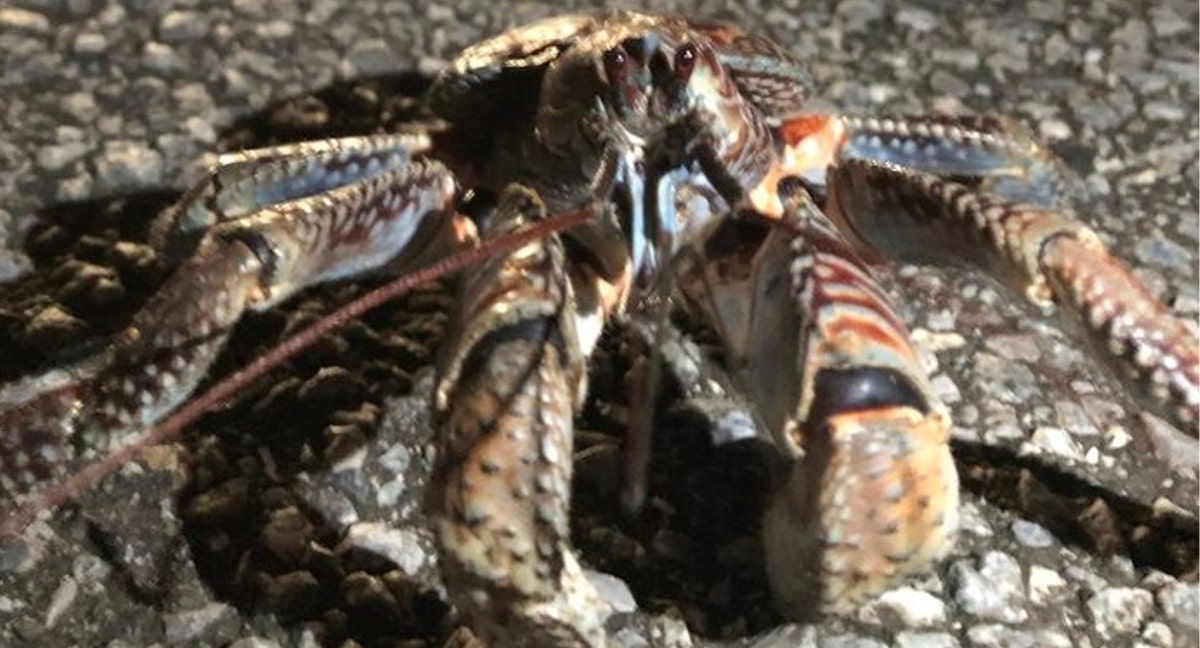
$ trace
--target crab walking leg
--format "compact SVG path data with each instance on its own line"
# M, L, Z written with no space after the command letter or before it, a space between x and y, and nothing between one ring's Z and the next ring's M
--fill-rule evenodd
M1071 199L1073 177L1057 158L1041 145L1017 121L997 116L913 116L881 119L850 116L814 115L788 119L776 131L784 146L780 164L784 175L801 175L817 186L825 184L827 166L855 159L888 163L945 177L970 177L979 180L979 189L1011 201L1060 208Z
M206 232L219 223L242 218L264 207L310 196L358 182L411 164L414 158L429 152L433 146L429 133L415 133L360 136L288 144L221 154L210 168L205 179L195 185L154 223L150 237L152 243L177 261L182 261L190 254Z
M323 193L276 204L248 206L240 216L216 218L188 260L178 268L103 355L69 371L27 381L0 394L0 490L16 495L67 472L70 461L103 453L158 421L186 398L208 371L230 332L245 311L267 309L312 284L391 266L401 268L422 261L425 256L474 241L473 226L453 212L455 185L448 171L436 162L417 160ZM258 177L269 184L301 182L269 164ZM214 191L194 190L179 212L200 211L199 196L221 197L218 186ZM264 201L269 195L288 196L290 191L263 188L256 191ZM317 176L307 165L285 160L279 164ZM325 182L305 181L311 187Z
M1007 202L955 182L885 164L849 160L830 173L831 209L843 214L857 233L871 244L913 259L948 259L980 265L1020 289L1038 305L1057 304L1074 313L1128 387L1151 410L1175 422L1183 430L1195 436L1200 407L1200 339L1117 260L1111 256L1091 229L1059 212L1031 205Z
M573 415L583 400L586 377L585 360L595 340L578 321L590 315L577 311L577 304L592 303L578 296L589 287L573 284L557 237L527 245L480 266L462 281L460 306L440 362L434 404L440 428L439 455L430 505L440 549L441 567L452 600L493 647L511 646L591 648L605 645L603 625L605 607L577 564L569 542L569 508L571 477ZM502 194L492 233L519 226L524 219L544 217L544 207L532 191L513 187Z
M855 254L797 183L785 181L779 189L786 227L755 224L751 218L728 219L700 242L706 256L682 253L680 285L688 299L707 312L722 335L739 381L792 463L764 518L767 570L777 605L785 616L803 620L820 611L844 613L908 575L926 569L949 550L957 527L958 481L949 450L949 420L911 346L905 328Z

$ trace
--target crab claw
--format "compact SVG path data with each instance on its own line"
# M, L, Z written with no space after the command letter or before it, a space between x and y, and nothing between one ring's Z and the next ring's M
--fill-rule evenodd
M811 433L805 434L804 458L796 461L765 516L763 531L770 585L781 613L799 620L817 611L844 614L906 576L925 570L950 550L958 524L958 480L949 448L949 418L941 411L922 413L912 407L890 406L833 415Z

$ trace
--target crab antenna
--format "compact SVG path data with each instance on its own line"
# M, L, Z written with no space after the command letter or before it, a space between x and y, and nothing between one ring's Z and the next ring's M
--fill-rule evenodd
M388 283L361 296L323 317L308 328L285 340L243 368L225 377L139 437L91 463L0 519L0 539L16 536L42 512L55 509L127 463L144 448L163 443L175 437L186 426L230 400L268 372L314 344L323 337L373 309L399 297L416 287L458 271L501 253L511 251L546 236L566 230L587 220L592 212L584 207L550 217L520 230L487 240L473 248L459 252L392 280Z

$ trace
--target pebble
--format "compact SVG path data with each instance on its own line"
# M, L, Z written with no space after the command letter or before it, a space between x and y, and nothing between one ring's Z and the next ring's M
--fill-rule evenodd
M75 600L79 592L78 582L70 576L64 578L51 596L45 612L45 626L49 628L54 627L62 614L68 610Z
M1187 112L1174 103L1165 101L1151 101L1146 103L1144 109L1144 114L1150 119L1162 121L1183 121L1187 116Z
M101 581L114 571L114 566L95 555L85 554L76 557L72 564L71 574L73 578L85 588L92 587L102 587Z
M904 631L896 633L894 637L894 648L960 648L960 643L956 637L948 633L942 632L925 632Z
M1099 592L1088 599L1086 606L1098 634L1105 639L1112 639L1132 634L1140 628L1142 623L1154 607L1153 596L1148 592L1139 588L1112 587Z
M1013 522L1011 528L1014 535L1018 542L1024 546L1034 548L1046 548L1054 546L1056 541L1053 535L1045 527L1030 521L1018 519Z
M1143 627L1140 637L1151 645L1157 648L1172 648L1174 645L1174 634L1170 627L1165 623L1158 621L1150 621Z
M210 114L214 108L214 102L207 89L205 83L199 82L181 84L173 89L170 93L176 102L176 107L182 113Z
M870 23L883 19L885 14L885 8L883 4L869 0L843 0L838 3L836 12L845 22L844 29L848 32L864 32Z
M164 14L159 23L159 37L166 42L175 42L200 38L207 33L209 18L194 11L174 10Z
M1028 585L1029 598L1036 605L1046 605L1061 602L1069 596L1070 590L1069 584L1056 571L1037 565L1033 565L1029 568Z
M834 635L825 638L820 644L821 648L887 648L886 644L876 639L854 635Z
M997 551L990 551L982 558L979 569L969 560L958 560L951 566L950 575L955 600L964 611L978 618L1009 623L1020 623L1026 620L1028 613L1023 606L1026 599L1023 588L1023 580L1020 565L1011 555Z
M1071 435L1064 428L1049 426L1044 426L1036 429L1031 437L1032 445L1052 453L1074 461L1082 461L1084 456L1079 445Z
M1138 242L1135 248L1135 255L1139 261L1148 265L1171 269L1182 272L1186 270L1187 266L1192 263L1190 251L1177 243L1162 237L1146 237Z
M386 622L388 614L398 614L400 609L395 598L381 578L360 571L349 574L342 582L341 587L347 606L368 610L378 613Z
M184 61L171 46L165 43L154 41L150 41L144 44L142 52L142 61L148 70L154 73L168 75L185 70L187 66Z
M257 593L263 604L271 611L293 617L302 617L310 612L319 599L321 585L313 574L307 571L297 570L276 576L261 574L257 589Z
M163 614L166 641L173 645L188 643L198 643L219 644L231 640L240 625L236 609L224 603L212 602L200 608Z
M1069 401L1056 401L1054 407L1057 421L1060 426L1070 431L1073 436L1098 436L1101 432L1085 408L1077 402Z
M37 33L49 32L51 24L49 19L43 14L28 10L11 7L0 9L0 25L16 30Z
M72 46L75 53L81 55L86 56L98 54L104 52L108 47L108 40L103 34L92 32L85 32L76 36Z
M1025 364L1013 361L1011 356L985 352L980 352L975 357L976 373L979 387L988 391L994 399L1007 403L1015 404L1028 402L1040 394L1041 390L1031 369Z
M962 348L966 345L966 339L961 333L952 330L947 332L934 332L927 329L917 329L912 332L912 337L914 342L935 352L940 352ZM943 324L940 320L930 317L930 328L941 330L945 327L953 326L952 322Z
M1043 139L1050 141L1065 141L1070 139L1073 135L1070 125L1060 119L1045 119L1039 125L1039 131Z
M616 613L631 613L637 610L638 606L633 594L626 582L615 576L606 573L589 570L585 570L585 577L595 587L601 598Z
M1069 637L1062 633L1054 630L1028 630L1012 628L998 624L974 625L967 630L968 647L973 648L1075 648L1074 644Z
M1159 605L1170 618L1192 629L1200 629L1200 584L1194 582L1190 583L1173 583L1165 586L1158 590L1156 597Z
M988 335L984 342L986 347L1001 357L1007 359L1017 359L1030 363L1036 362L1041 356L1041 352L1034 337L1028 334L1006 333Z
M330 486L327 478L309 479L306 474L297 480L295 488L296 493L302 500L304 505L312 509L321 519L342 527L347 527L359 521L359 516L352 502L340 491Z
M299 509L292 505L272 512L268 521L259 534L259 543L277 559L288 564L298 564L303 562L308 550L309 539L313 532L313 527Z
M899 10L896 14L895 19L897 23L919 33L923 33L933 30L937 25L939 21L936 15L932 12L926 9L917 7L907 7Z
M901 587L885 592L872 602L867 611L869 617L875 617L883 624L891 626L897 624L907 628L924 628L939 625L945 622L946 616L945 604L941 600L929 593L910 587Z
M92 93L84 91L69 93L61 100L61 106L66 113L70 115L77 121L83 123L89 122L97 117L99 113L99 109L95 97Z
M273 639L254 636L248 636L237 640L230 644L227 648L281 648L281 644Z
M95 183L91 174L85 170L72 177L61 180L58 184L58 188L56 192L56 199L62 202L77 202L85 200L90 197L94 196L93 188Z
M118 141L107 142L102 153L96 161L96 174L97 180L104 190L112 192L142 190L162 184L163 158L159 152L138 141Z
M753 643L749 648L818 648L817 629L811 625L786 624L766 634ZM648 645L643 640L639 647Z
M397 566L407 575L415 575L431 560L417 531L407 528L390 528L374 522L363 522L350 527L345 537L335 550L340 554L350 550L363 550L385 558Z
M210 145L216 142L217 137L217 133L211 121L198 116L193 116L186 119L184 123L184 127L188 135L196 141L206 145Z
M86 142L68 142L66 143L46 146L39 149L36 159L39 167L44 171L55 172L80 159L92 148Z
M396 55L384 40L376 38L367 38L356 42L352 45L350 51L346 54L345 63L349 65L353 75L367 75L384 74L394 70Z
M289 37L294 33L295 27L291 22L283 20L273 20L255 27L255 33L262 37L270 39L284 39Z
M48 351L61 345L61 340L73 335L77 335L87 327L86 323L58 305L50 305L41 310L26 324L22 333L32 346Z

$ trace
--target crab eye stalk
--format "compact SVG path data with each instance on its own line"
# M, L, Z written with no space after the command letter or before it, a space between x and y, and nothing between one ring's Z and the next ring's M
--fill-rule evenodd
M603 53L603 63L606 75L610 82L618 82L623 81L626 77L628 69L628 56L624 50L620 47L616 47Z
M674 70L676 77L682 81L686 81L692 73L695 66L698 53L695 45L691 43L685 43L680 45L675 54L674 65Z

